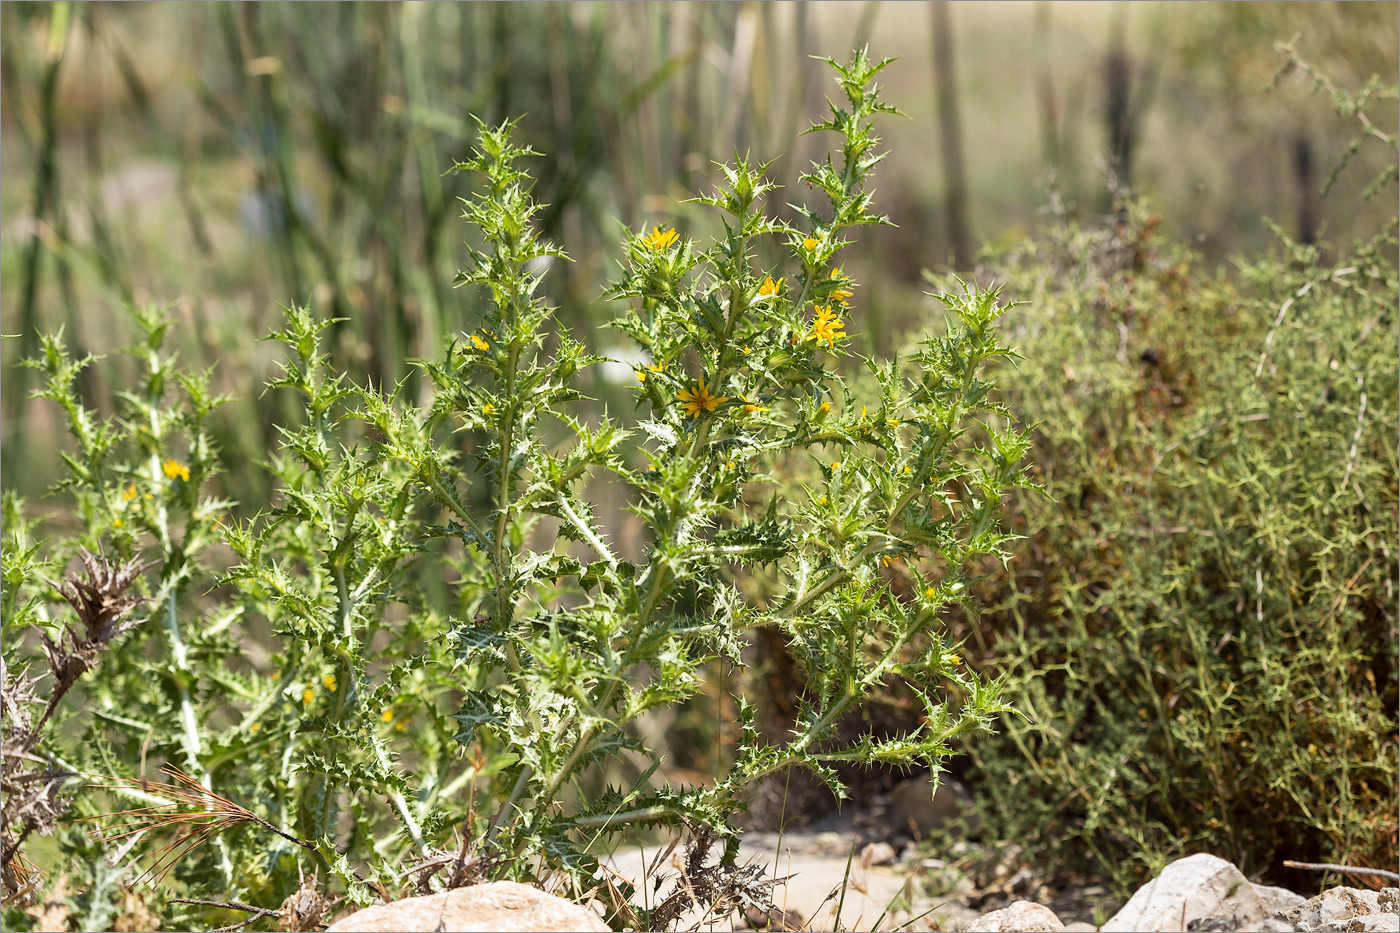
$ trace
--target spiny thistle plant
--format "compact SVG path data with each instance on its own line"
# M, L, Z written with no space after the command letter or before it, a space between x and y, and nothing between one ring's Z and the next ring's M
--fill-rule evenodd
M444 511L442 530L476 556L459 598L468 612L452 628L464 689L459 740L511 756L493 781L498 803L483 842L510 855L506 873L563 868L587 891L597 870L589 848L599 836L658 823L705 828L736 842L730 822L753 782L789 767L809 768L842 795L833 762L938 763L949 754L948 740L983 727L1001 707L995 688L969 675L936 629L939 611L967 591L971 560L1003 551L998 515L1005 490L1021 483L1026 440L992 402L980 366L1011 351L997 341L995 291L945 296L956 324L905 360L865 361L878 378L879 396L858 401L841 376L853 284L835 262L852 227L889 222L872 211L867 181L879 160L873 117L887 111L872 82L884 65L858 55L849 66L835 65L847 104L812 129L838 132L843 148L802 177L829 201L824 209L800 208L802 229L766 215L764 168L739 159L714 193L697 200L723 213L724 234L707 249L661 226L634 236L611 296L629 303L612 325L634 339L649 360L637 370L639 457L624 453L630 433L608 417L591 426L569 413L579 369L597 361L558 328L539 290L538 259L562 255L532 232L529 185L508 125L483 131L477 155L459 168L480 172L487 185L465 210L483 240L458 282L489 287L493 304L479 328L428 370L438 394L422 412L367 394L365 415L379 434L376 459L409 465L415 493ZM711 786L655 789L648 773L632 785L565 805L564 792L585 772L629 750L647 753L631 724L645 712L694 696L707 663L718 658L739 666L745 632L761 625L783 629L812 683L793 736L760 737L750 704L740 699L741 745L727 773ZM898 739L831 746L836 721L892 677L901 677L927 707L923 727ZM599 474L623 486L646 531L646 558L635 564L619 557L586 494ZM803 455L821 463L821 481L815 488L783 489L775 471ZM897 599L880 577L880 566L898 560L918 584L912 599ZM739 583L753 567L777 579L766 599L747 599ZM575 438L557 448L545 444L541 421L561 419ZM447 425L477 439L472 458L438 438ZM940 696L944 678L960 684L967 703L955 712ZM485 508L470 507L466 490L484 484L492 492ZM757 258L764 244L777 243L779 260L764 267Z
M302 396L305 421L285 429L268 465L280 484L280 504L254 521L219 525L238 562L221 579L241 626L269 625L279 650L255 672L221 644L193 657L172 634L160 657L180 671L151 725L159 757L181 764L175 795L133 788L133 764L109 756L104 786L145 803L122 817L122 833L146 812L161 826L194 826L173 845L218 838L189 852L190 867L159 861L186 890L261 903L262 917L318 870L356 903L403 893L406 862L421 891L493 878L554 880L575 897L602 896L615 926L662 929L695 901L742 904L759 882L736 867L735 818L756 781L791 768L809 769L843 797L837 763L923 764L937 770L955 739L986 728L1005 709L996 687L968 671L939 625L944 609L965 599L986 556L1007 559L999 512L1008 489L1023 485L1027 438L993 399L985 364L1013 354L998 338L999 295L970 285L940 297L951 312L949 327L895 360L865 360L879 392L859 398L847 378L856 284L838 262L854 227L889 222L873 210L869 178L882 157L872 126L885 105L873 80L886 65L860 54L834 69L845 100L811 130L837 133L841 147L801 177L825 202L798 210L797 227L771 218L766 166L739 159L702 203L723 218L723 234L706 248L667 225L631 235L610 297L621 311L611 325L639 346L634 429L596 412L582 392L587 367L602 361L563 331L540 292L545 260L566 257L534 231L535 204L511 123L483 128L473 158L455 167L483 180L463 214L479 234L457 283L489 290L490 310L438 361L421 363L432 390L425 402L351 384L329 364L320 342L329 323L292 309L278 338L291 352L276 386ZM675 787L656 776L661 762L640 737L638 717L694 698L710 673L739 668L750 631L780 629L808 679L792 734L762 735L750 702L737 697L738 746L711 785ZM212 465L209 450L192 445L188 476L163 461L160 437L141 438L149 460L130 469L134 498L90 463L71 461L93 543L128 541L108 515L138 518L163 566L161 580L189 579L180 544L156 518L179 490L188 535L204 535L222 504L200 501L193 490ZM650 909L597 862L611 837L656 826L690 831L689 881ZM923 724L899 738L838 742L837 723L896 681L924 703ZM162 581L151 600L174 625L187 590ZM615 541L624 520L641 521L640 560L628 560ZM589 793L584 782L617 777L639 755L650 764L637 779ZM602 488L619 490L631 519L594 506ZM897 565L913 587L890 588L887 569ZM712 840L727 843L719 866L705 863ZM210 403L190 388L196 418Z

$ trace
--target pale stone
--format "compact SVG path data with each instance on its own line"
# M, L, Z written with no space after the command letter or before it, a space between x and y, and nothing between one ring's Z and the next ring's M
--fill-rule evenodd
M861 852L861 862L865 867L886 865L894 861L896 857L896 849L888 842L874 842L869 844Z
M1393 933L1400 930L1400 913L1386 912L1377 912L1349 919L1338 928L1346 933L1379 933L1384 930Z
M971 933L1012 933L1058 933L1066 928L1055 913L1045 906L1028 901L1016 901L1005 908L984 914L965 929Z
M1192 921L1210 918L1228 918L1237 929L1248 929L1265 919L1265 912L1252 886L1235 865L1221 858L1206 854L1198 854L1170 863L1157 878L1141 887L1123 908L1104 925L1100 930L1128 933L1183 933Z
M972 809L972 797L957 781L944 777L935 792L929 775L904 780L890 792L896 806L896 817L901 828L912 826L921 837L943 828L953 829L959 819L965 824L967 833L976 833L979 821Z
M1251 883L1253 888L1260 901L1266 916L1273 917L1281 912L1301 905L1306 902L1307 898L1285 888Z
M1339 928L1348 920L1380 912L1380 893L1343 886L1330 889L1298 906L1283 911L1278 914L1278 918L1293 924L1296 929L1307 933L1324 929Z
M387 904L366 908L341 918L326 929L326 933L410 933L414 931L445 933L544 933L548 931L581 931L585 933L605 933L611 929L592 911L527 885L513 882L495 882L455 889L438 894L408 898Z
M1075 921L1064 926L1064 933L1097 933L1098 928L1091 923L1080 921Z
M1385 887L1378 894L1378 906L1379 912L1392 913L1400 913L1400 888L1392 887Z

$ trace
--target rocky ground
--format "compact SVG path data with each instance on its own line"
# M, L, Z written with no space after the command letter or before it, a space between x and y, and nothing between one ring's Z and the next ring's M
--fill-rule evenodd
M1022 850L1016 845L989 846L967 841L954 842L938 857L928 857L928 847L913 845L913 837L957 828L968 797L954 781L942 786L934 796L926 776L897 786L892 792L793 832L747 832L741 843L739 863L765 865L770 878L786 879L774 888L772 913L751 910L722 917L685 916L676 928L781 930L1040 931L1179 931L1185 933L1243 930L1313 933L1324 931L1400 930L1396 887L1378 891L1339 887L1311 899L1281 888L1252 884L1232 863L1205 853L1174 862L1124 903L1112 898L1105 886L1091 882L1054 887L1022 863ZM678 874L681 866L675 852L655 849L615 853L608 864L629 881Z
M1123 903L1111 898L1105 886L1087 883L1056 887L1044 882L1024 861L1019 846L951 841L936 858L912 840L941 830L945 835L965 824L966 794L951 781L934 796L927 778L910 780L855 807L792 832L747 832L741 839L739 864L751 866L751 877L773 880L771 908L754 904L718 916L693 910L677 918L672 930L852 931L1112 931L1191 933L1244 930L1272 933L1321 933L1325 931L1400 931L1400 890L1392 886L1378 891L1338 886L1310 899L1285 889L1253 884L1231 862L1203 852L1172 863ZM500 882L401 901L339 919L331 930L514 930L607 929L594 913L521 885ZM689 883L683 847L619 850L603 861L609 869L658 900Z

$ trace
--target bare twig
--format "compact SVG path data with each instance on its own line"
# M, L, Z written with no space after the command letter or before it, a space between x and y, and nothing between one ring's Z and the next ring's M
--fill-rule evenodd
M1350 450L1348 454L1344 476L1341 486L1345 489L1356 460L1359 443L1363 432L1367 405L1367 395L1363 388L1364 384L1364 376L1357 376L1357 386L1360 390L1360 399L1356 430L1351 443Z
M1382 877L1394 881L1400 882L1400 874L1387 870L1328 863L1311 863L1286 860L1282 863L1287 867L1317 871L1330 871L1350 874Z
M280 917L279 911L241 903L234 901L222 902L198 899L182 898L172 898L166 903L175 903L210 907L248 912L252 915L241 922L231 925L218 928L210 933L230 933L254 922L264 917Z

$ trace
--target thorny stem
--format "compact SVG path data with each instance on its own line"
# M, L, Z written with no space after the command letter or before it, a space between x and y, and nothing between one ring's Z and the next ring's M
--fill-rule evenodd
M606 545L581 518L572 508L564 496L560 493L556 501L564 516L594 550L601 556L611 569L617 569L617 560Z

